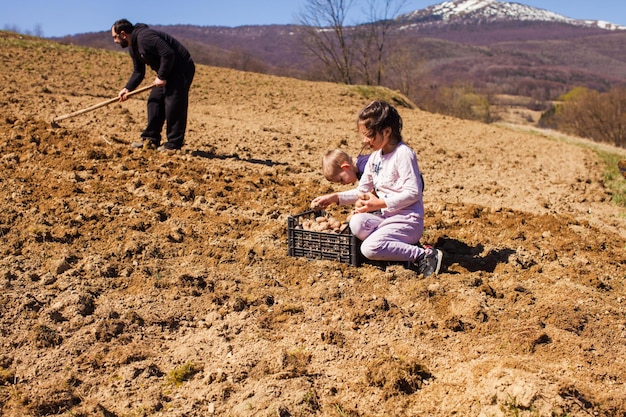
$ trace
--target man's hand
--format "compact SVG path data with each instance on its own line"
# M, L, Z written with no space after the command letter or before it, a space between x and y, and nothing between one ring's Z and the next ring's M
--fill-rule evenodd
M166 80L163 80L158 77L156 77L154 83L155 86L158 87L165 87L165 86L167 82Z
M126 88L124 88L118 93L118 97L120 102L124 101L128 99L127 95L129 92L130 91Z

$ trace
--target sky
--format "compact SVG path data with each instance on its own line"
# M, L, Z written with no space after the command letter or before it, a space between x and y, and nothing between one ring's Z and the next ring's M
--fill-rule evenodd
M233 27L247 25L292 24L297 22L297 16L308 0L139 0L119 1L86 0L0 0L0 30L10 30L45 37L58 37L74 34L109 30L114 21L124 17L134 23L140 22L155 25L165 25L184 24L204 26L226 26ZM626 8L621 0L517 0L513 2L549 10L570 18L600 20L626 26ZM368 3L364 0L355 0L351 9L355 12L348 17L347 25L363 22L363 6ZM407 12L428 7L442 2L442 0L406 0L406 5L402 12Z

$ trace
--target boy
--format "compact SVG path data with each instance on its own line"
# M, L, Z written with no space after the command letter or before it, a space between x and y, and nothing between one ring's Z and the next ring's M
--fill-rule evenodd
M354 163L352 158L345 152L338 149L334 149L326 152L322 159L322 171L325 178L331 182L343 184L352 184L359 180L364 170L369 158L369 154L359 154L357 157L356 163Z
M358 154L356 164L355 164L350 156L345 152L337 149L327 151L322 160L322 171L325 178L329 181L335 183L348 184L352 184L359 180L369 159L370 154ZM422 190L424 187L424 179L420 172L420 178L422 185Z

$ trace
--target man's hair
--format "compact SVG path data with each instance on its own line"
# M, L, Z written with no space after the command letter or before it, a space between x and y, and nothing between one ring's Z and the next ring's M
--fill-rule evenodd
M402 129L402 119L395 107L384 101L380 100L375 100L368 105L359 113L357 124L362 125L366 128L368 134L373 136L378 133L381 133L385 128L390 127L392 131L390 136L398 143L402 141L402 137L401 133Z
M116 34L120 34L123 31L127 33L127 34L131 34L134 29L134 25L129 21L126 19L120 19L113 24L113 29Z
M337 176L341 171L341 165L348 162L352 167L353 163L352 158L345 152L339 149L333 149L326 152L322 159L322 172L325 178L330 181L336 181Z

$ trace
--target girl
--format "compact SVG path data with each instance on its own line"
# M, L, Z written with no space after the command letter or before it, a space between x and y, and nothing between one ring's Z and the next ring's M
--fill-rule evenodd
M423 186L416 156L412 149L401 140L402 120L396 109L385 101L374 101L359 112L357 126L364 145L369 145L372 152L357 187L351 190L319 196L312 201L311 206L324 208L333 203L343 205L355 203L355 208L349 223L352 233L362 241L361 252L366 258L376 261L405 261L415 264L417 271L425 276L430 276L439 272L443 255L441 251L430 246L420 247L416 245L422 236L424 224L424 208L422 196Z

